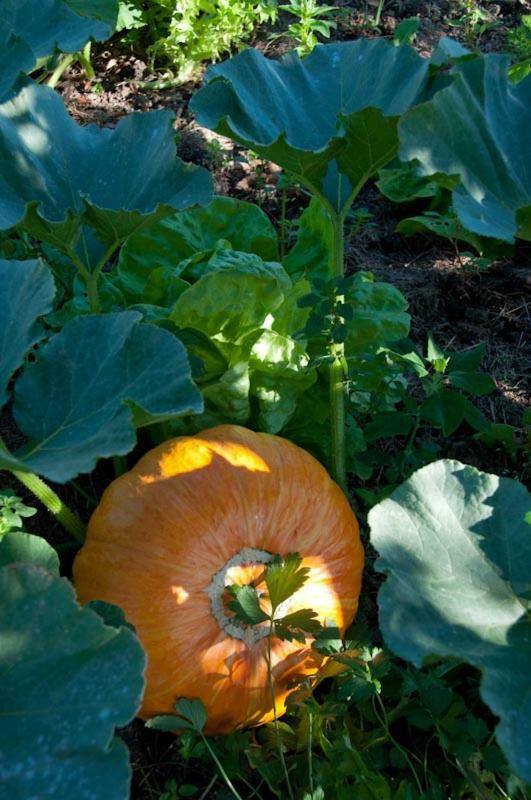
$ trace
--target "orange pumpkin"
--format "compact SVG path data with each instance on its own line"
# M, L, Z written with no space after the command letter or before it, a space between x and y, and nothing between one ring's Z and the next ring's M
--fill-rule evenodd
M272 719L272 702L267 676L267 631L238 625L226 603L226 585L248 583L263 573L263 566L276 554L299 553L310 572L306 584L288 601L283 613L309 607L318 613L320 622L331 621L343 631L356 613L364 557L356 519L343 493L313 456L284 439L228 424L166 442L144 456L136 466L109 485L89 524L87 539L74 564L74 580L81 603L97 598L121 606L135 627L148 655L147 685L140 716L145 718L174 711L174 702L181 696L201 698L209 713L208 733L226 732L245 725L255 725ZM273 639L272 657L277 713L283 713L285 698L297 680L317 672L321 663L308 644Z

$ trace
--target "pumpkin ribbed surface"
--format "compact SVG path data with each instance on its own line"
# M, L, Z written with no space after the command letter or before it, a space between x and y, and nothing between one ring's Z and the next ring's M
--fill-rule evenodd
M357 522L343 493L313 456L283 438L226 425L165 442L144 456L135 467L109 485L89 524L86 542L74 562L74 582L82 604L96 598L119 605L133 624L148 656L147 683L141 714L145 718L174 711L174 702L181 696L201 698L209 713L207 732L227 732L243 725L253 725L272 719L272 703L267 677L267 641L262 630L238 626L226 604L225 585L248 583L259 576L272 554L299 553L310 570L308 582L287 602L285 613L308 607L343 630L352 620L357 607L364 558ZM307 645L273 639L272 658L278 713L283 711L285 698L296 679L317 672L320 658Z

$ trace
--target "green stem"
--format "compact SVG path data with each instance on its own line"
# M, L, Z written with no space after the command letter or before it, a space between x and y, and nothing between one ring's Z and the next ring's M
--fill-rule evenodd
M98 283L101 272L116 250L120 245L120 240L114 240L104 253L91 272L87 266L77 255L74 250L68 249L67 253L73 264L79 271L86 285L88 301L91 313L100 313L101 309L98 291Z
M331 445L331 476L346 493L347 489L346 476L345 432L346 421L345 400L345 384L348 374L345 356L345 347L343 343L331 343L328 348L333 360L330 366L330 389ZM330 277L339 279L344 276L344 221L343 216L331 214L333 234L333 244L330 255L329 270ZM342 303L343 297L337 296L336 300Z
M43 480L33 473L28 473L16 470L11 470L12 474L46 507L49 512L54 515L63 528L79 543L83 543L85 538L85 527L80 519L59 497Z
M53 72L47 83L48 87L54 89L65 71L76 58L76 54L66 54L61 60Z
M272 643L274 620L274 609L272 611L268 636L267 663L268 679L273 709L274 723L278 750L285 778L290 800L295 800L285 759L282 743L276 708L276 703L273 672L272 669Z
M201 732L201 737L205 745L216 765L220 773L228 787L234 796L239 800L243 800L243 799L231 782L221 763L208 741L204 734Z
M379 2L376 13L375 18L375 26L377 27L380 25L381 19L382 14L385 3L385 0L379 0Z
M92 65L91 58L91 43L89 40L81 52L76 55L83 68L86 76L88 80L92 80L95 78L95 74L94 69Z
M283 260L285 255L286 249L286 238L287 240L286 231L286 221L287 199L287 190L285 186L282 188L281 203L281 211L280 234L280 257L281 261Z

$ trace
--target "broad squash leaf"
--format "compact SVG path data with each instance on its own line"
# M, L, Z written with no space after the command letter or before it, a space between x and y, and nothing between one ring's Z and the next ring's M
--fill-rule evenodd
M34 260L22 261L12 261L0 260L0 407L8 400L7 385L12 375L21 364L26 354L42 337L44 333L40 325L36 322L37 318L49 312L52 308L55 291L54 283L50 272L43 262Z
M277 61L268 60L257 50L249 49L227 61L210 67L206 74L206 85L194 96L191 106L200 124L228 136L298 176L311 191L325 198L336 213L344 213L366 180L394 157L398 146L396 127L399 115L428 96L429 66L410 46L396 48L385 40L361 40L317 46L304 61L294 52Z
M125 627L107 627L97 614L77 604L72 586L65 580L32 563L12 563L0 569L0 626L2 630L2 647L0 651L0 691L2 698L0 717L0 784L3 796L16 800L32 797L44 797L54 800L77 797L81 800L124 800L128 797L131 772L126 745L114 735L114 729L129 722L139 708L144 684L145 655L135 635Z
M128 453L136 443L135 427L202 410L201 396L191 379L190 367L184 347L172 333L152 325L139 323L141 316L137 311L103 314L75 318L38 350L36 357L15 382L13 412L15 420L29 441L15 453L0 452L0 468L35 471L52 480L64 482L81 472L91 470L99 457ZM50 306L50 275L36 262L13 262L1 262L0 275L7 274L8 278L0 283L0 308L10 312L0 319L0 335L6 367L3 377L6 382L20 365L25 353L41 335L34 319ZM18 274L21 278L22 292L14 277Z
M372 509L369 516L372 543L381 556L375 567L388 575L379 595L380 622L386 642L397 655L419 666L427 656L449 656L468 662L482 671L481 692L483 698L500 720L497 730L497 738L513 769L523 780L531 781L531 697L529 687L531 664L531 526L524 520L531 507L531 494L517 481L483 473L455 461L442 460L420 469L388 498Z
M531 170L529 166L529 131L531 127L531 76L515 85L508 78L508 56L490 55L463 61L455 66L453 72L455 80L426 103L406 113L400 123L399 132L401 142L400 157L405 160L417 159L423 175L439 173L458 176L461 181L453 193L454 208L463 226L474 233L512 243L515 237L531 240Z
M207 203L211 195L211 177L203 168L182 163L175 155L174 135L169 111L158 111L147 114L135 113L122 119L114 129L77 125L68 114L61 98L50 89L27 81L14 98L0 105L0 231L20 223L33 236L62 250L79 246L78 252L84 254L79 240L84 237L83 225L94 230L99 241L106 247L119 243L141 226L193 205Z

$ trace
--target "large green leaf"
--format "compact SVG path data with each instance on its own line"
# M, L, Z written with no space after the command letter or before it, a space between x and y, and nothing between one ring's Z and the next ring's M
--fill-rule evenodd
M77 797L81 800L124 800L128 797L131 772L126 746L114 735L114 728L129 723L139 707L144 684L145 655L135 635L125 627L115 628L106 626L95 612L78 607L72 586L66 581L33 564L14 563L0 568L0 627L2 631L2 646L0 650L0 784L2 796L15 800L40 797L55 800Z
M516 774L531 782L531 691L531 528L524 518L531 508L531 494L517 481L483 473L455 461L443 460L422 468L369 514L372 543L381 556L375 567L388 575L379 595L380 622L385 639L396 654L420 666L427 656L451 656L471 663L482 671L481 693L485 701L501 719L496 736Z
M153 225L146 227L129 237L120 252L117 274L119 286L128 300L132 302L144 302L142 295L153 272L164 269L167 276L179 274L185 266L182 262L192 257L215 250L222 244L226 248L245 253L252 253L267 261L276 260L278 256L277 238L276 233L266 214L258 207L246 202L227 197L215 197L208 205L174 214Z
M453 194L454 207L464 227L477 234L512 242L517 236L531 241L531 171L529 159L529 131L531 127L531 77L515 85L507 78L508 58L500 55L489 55L457 64L453 71L455 78L452 84L435 95L432 100L408 112L401 121L399 128L401 142L400 157L407 160L417 159L425 176L440 173L459 176L460 182Z
M202 410L201 396L191 379L190 367L184 346L172 333L152 325L139 323L141 316L138 312L125 311L103 315L91 315L74 319L42 346L15 383L13 409L15 420L29 441L14 454L0 448L0 469L19 469L39 472L51 480L66 481L83 471L90 471L99 457L128 453L135 445L135 427ZM27 351L42 334L34 320L49 307L53 287L49 271L38 262L13 262L0 262L0 335L2 346L2 379L7 383Z
M206 85L194 96L191 106L200 124L232 138L299 176L308 187L326 198L336 212L345 211L354 195L372 174L394 157L398 145L396 127L399 115L426 97L429 78L428 62L419 56L408 46L397 48L382 40L362 40L318 46L304 61L294 52L277 61L268 60L259 51L250 49L223 63L209 67L206 76Z
M22 468L37 472L55 481L65 482L81 472L90 472L98 458L127 453L135 446L135 426L203 410L201 396L192 382L185 349L172 333L148 324L139 324L140 314L132 311L102 315L92 315L76 319L69 323L40 350L36 361L30 364L16 383L13 411L16 422L29 441L15 456L21 461Z
M0 11L0 99L12 87L20 72L28 72L34 67L38 58L53 54L56 49L69 53L81 50L89 40L103 41L111 36L115 28L118 12L118 0L2 0Z
M7 229L23 221L24 228L37 238L55 245L60 250L75 246L87 225L94 229L99 240L107 246L120 242L141 226L166 216L175 210L208 202L211 195L211 177L203 168L182 163L175 155L174 135L169 112L159 111L148 114L135 113L121 120L114 129L77 125L68 114L60 97L50 89L27 82L14 98L0 105L0 229Z
M35 319L51 311L55 290L53 280L49 270L42 262L33 260L23 261L10 261L0 260L0 407L8 400L7 385L12 375L21 364L26 354L34 344L42 338L44 332Z

